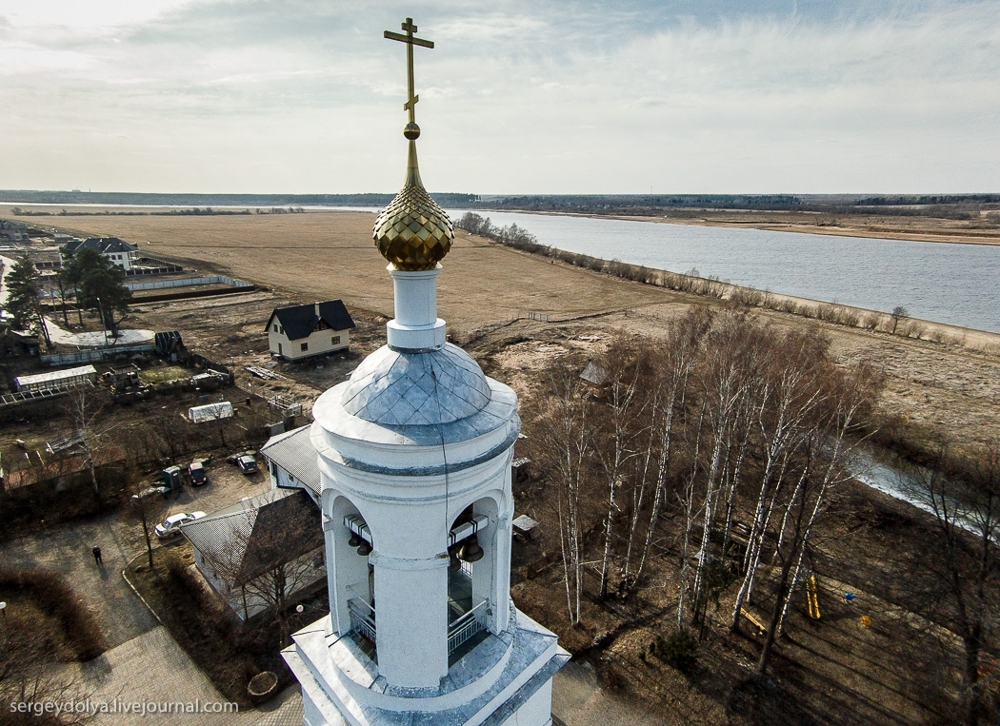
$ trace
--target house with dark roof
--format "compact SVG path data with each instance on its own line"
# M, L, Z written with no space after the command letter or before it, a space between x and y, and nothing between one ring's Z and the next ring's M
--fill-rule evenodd
M66 255L72 255L83 249L93 249L116 265L127 271L131 270L137 256L138 247L114 237L90 238L84 240L74 239L62 246L61 251Z
M195 566L209 584L228 604L241 620L246 620L276 604L275 593L280 590L286 604L309 591L326 577L323 546L324 540L320 511L305 491L293 489L272 489L182 526L181 531L193 546Z
M310 304L277 308L273 311L266 328L270 350L275 354L288 360L298 360L349 348L349 330L356 327L341 299Z

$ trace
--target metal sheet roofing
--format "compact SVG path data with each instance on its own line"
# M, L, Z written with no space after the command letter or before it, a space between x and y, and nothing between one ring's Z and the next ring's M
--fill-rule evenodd
M316 451L311 443L310 434L311 425L306 425L273 437L260 449L260 453L286 471L316 494L320 494L321 483Z
M356 369L343 396L343 408L353 415L370 422L387 426L438 425L467 419L485 409L491 401L491 389L480 367L466 352L448 343L443 349L421 352L398 351L385 346L372 354Z
M39 374L18 377L14 379L16 387L51 382L53 383L68 379L90 375L96 375L96 370L93 365L87 365L78 367Z
M286 562L322 546L324 540L320 512L303 490L276 489L250 498L183 526L181 530L194 547L208 558L221 557L239 571L239 579L254 579L275 564Z

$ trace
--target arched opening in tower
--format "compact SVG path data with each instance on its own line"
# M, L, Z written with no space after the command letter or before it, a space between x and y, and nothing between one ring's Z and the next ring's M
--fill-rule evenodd
M489 636L496 604L491 594L491 587L496 577L496 548L494 542L496 530L497 505L488 497L479 500L466 508L456 517L450 529L448 550L450 561L448 580L448 643L449 665L453 665Z

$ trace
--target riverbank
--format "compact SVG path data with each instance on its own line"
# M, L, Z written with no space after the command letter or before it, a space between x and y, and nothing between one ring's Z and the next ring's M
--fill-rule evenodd
M476 212L487 216L491 211L550 216L563 216L697 226L789 232L814 235L885 239L941 243L987 245L1000 245L1000 222L988 215L996 215L995 211L982 211L973 219L952 219L915 214L911 216L890 216L870 214L839 214L827 212L797 211L716 210L688 209L666 210L657 215L626 215L504 209L491 210L483 209Z
M773 698L767 702L794 723L929 723L949 707L957 649L935 622L919 617L905 588L926 585L929 569L920 544L931 541L925 516L915 517L905 505L851 484L839 488L811 555L821 586L823 621L815 624L794 608L793 640L782 641ZM386 318L392 315L392 282L370 240L372 214L317 213L297 215L240 215L208 217L60 217L58 223L73 232L119 236L156 250L156 257L249 280L277 291L266 297L228 301L136 304L136 324L155 330L180 330L188 344L239 370L250 354L267 360L265 325L274 307L288 303L343 298L359 327L351 333L352 361L290 364L283 374L296 379L295 398L302 401L341 381L355 361L384 343ZM487 373L518 392L523 420L529 421L551 381L552 361L559 360L575 377L619 335L647 343L664 338L677 317L696 307L719 313L727 306L750 304L755 290L729 291L716 281L682 276L670 279L687 291L654 284L658 270L622 267L642 280L612 275L613 269L522 252L459 233L438 282L440 316L448 321L449 333L482 364ZM991 438L996 432L996 401L1000 399L1000 356L989 344L977 349L956 342L909 336L835 322L836 307L819 317L797 314L812 301L769 295L775 305L748 310L770 325L824 335L837 362L848 366L862 359L874 360L887 378L881 405L885 419L904 431L946 432L959 441L974 442ZM706 722L729 703L740 718L756 700L743 687L746 665L758 653L758 635L731 636L715 625L703 650L705 665L696 681L682 676L651 651L659 629L630 629L635 620L615 614L617 600L605 605L587 600L587 627L569 628L560 614L558 570L541 556L514 562L514 595L520 608L546 607L565 642L589 649L610 686L664 710L663 723L691 723L696 715ZM680 554L675 549L659 560L665 569L636 598L658 625L671 615ZM520 479L514 489L517 510L539 518L541 539L559 530L554 517L536 511L530 488ZM288 380L255 384L271 393L289 394ZM842 596L847 590L858 597L850 603ZM948 647L943 656L936 635ZM872 627L859 624L862 613Z

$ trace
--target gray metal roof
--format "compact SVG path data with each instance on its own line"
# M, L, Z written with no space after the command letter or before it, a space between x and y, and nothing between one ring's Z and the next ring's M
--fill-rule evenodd
M270 438L264 446L260 448L260 453L286 471L316 494L320 493L321 483L317 460L317 453L310 440L311 425L306 425Z
M400 351L384 346L366 358L353 374L342 400L345 411L359 418L383 426L420 426L445 424L466 419L482 411L489 405L492 392L485 376L477 363L464 351L450 343L441 349L421 352Z
M303 490L276 489L268 491L211 514L181 527L182 532L196 549L209 556L213 554L241 570L241 577L251 579L275 563L289 561L322 545L324 540L320 512Z
M84 249L92 249L102 254L119 253L125 253L138 250L138 246L124 241L118 238L110 237L112 238L89 238L85 240L73 240L64 245L64 249L69 253L74 254L78 251Z
M43 383L57 383L66 379L75 378L82 376L96 376L96 370L93 365L88 365L72 368L31 375L21 376L14 379L15 386L18 387Z

